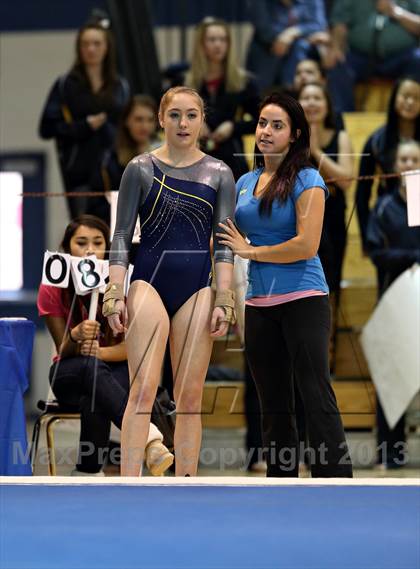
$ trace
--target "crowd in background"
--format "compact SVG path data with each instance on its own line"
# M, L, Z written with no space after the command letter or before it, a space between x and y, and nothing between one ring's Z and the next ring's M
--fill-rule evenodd
M311 161L328 183L329 195L326 205L319 253L330 291L330 302L333 309L333 332L331 336L331 369L333 373L337 315L347 235L346 207L352 207L346 195L355 172L352 142L341 113L355 111L354 86L358 82L380 77L394 81L384 125L370 135L364 146L359 168L360 177L378 172L397 173L420 168L420 0L391 1L338 0L328 4L328 15L323 0L263 0L248 3L249 17L254 29L244 68L239 65L230 26L223 21L209 17L197 25L191 61L178 67L179 73L171 75L171 85L182 84L195 88L206 103L206 118L200 141L203 151L223 161L231 168L236 180L251 168L245 150L243 136L255 133L261 96L273 90L283 90L296 97L303 108L310 127ZM72 67L54 82L41 115L40 136L55 140L65 192L76 192L76 197L67 197L70 219L89 213L110 224L109 192L118 191L124 169L133 157L156 148L160 144L157 102L146 94L132 94L126 80L117 73L116 52L111 30L101 21L92 20L79 29L76 40L76 55ZM356 208L364 253L370 256L377 270L379 295L383 293L394 279L415 262L420 262L420 228L408 228L405 186L400 177L380 180L377 204L370 210L372 180L359 180L356 189ZM379 442L404 439L404 420L390 433L380 403L378 409ZM258 449L260 436L256 423L249 438L249 447ZM247 372L247 400L256 400L253 384ZM387 458L387 467L396 464L392 456ZM109 422L108 417L103 428L106 439ZM259 463L256 451L251 467ZM93 196L84 197L83 192L94 192ZM111 410L117 416L121 409Z

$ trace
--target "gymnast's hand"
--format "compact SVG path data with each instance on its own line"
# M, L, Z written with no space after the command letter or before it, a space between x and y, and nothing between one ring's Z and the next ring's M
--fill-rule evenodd
M226 314L222 307L215 307L212 314L210 334L211 338L220 337L226 335L228 331L229 323L225 321Z
M115 313L107 317L109 325L115 337L116 336L127 331L126 325L127 321L127 315L125 302L121 300L117 300L115 303Z

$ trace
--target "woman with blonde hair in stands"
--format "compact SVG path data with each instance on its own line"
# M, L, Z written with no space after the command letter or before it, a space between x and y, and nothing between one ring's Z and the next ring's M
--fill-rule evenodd
M146 441L144 429L148 428L151 410L160 378L166 345L169 338L177 415L174 440L177 476L196 475L201 441L201 404L204 383L212 349L213 339L225 335L229 324L234 321L232 282L233 254L228 247L216 243L214 247L216 295L211 291L211 267L210 238L220 222L233 217L235 204L235 186L231 170L222 162L203 153L197 144L204 119L204 104L197 92L189 87L174 87L162 97L159 110L159 121L165 135L161 148L134 158L127 166L120 185L116 225L110 253L110 280L104 298L103 312L115 334L125 332L131 383L130 394L122 427L122 475L137 476L140 472ZM141 236L127 299L125 303L123 285L128 265L128 255L136 221L140 217Z
M256 83L250 74L239 66L230 28L226 22L220 19L206 18L196 28L191 66L186 75L185 84L197 90L204 101L206 108L206 119L201 136L202 148L213 156L222 160L231 168L236 180L249 170L244 155L242 136L254 132L258 113L259 95Z

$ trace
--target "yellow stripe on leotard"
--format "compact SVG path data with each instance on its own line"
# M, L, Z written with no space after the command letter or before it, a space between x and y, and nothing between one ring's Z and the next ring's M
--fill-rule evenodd
M145 224L149 221L153 214L164 185L164 181L166 176L164 173L162 180L158 180L155 176L154 179L157 180L160 184L160 186L158 194L152 207L151 213L150 214L146 220L142 223L141 222L140 228L143 228Z
M213 207L211 203L204 199L197 196L180 191L173 188L169 186L164 183L165 178L165 174L162 180L157 179L159 178L154 177L154 181L155 180L161 184L161 188L163 186L167 189L175 193L187 196L203 202L207 204L211 209L213 212Z

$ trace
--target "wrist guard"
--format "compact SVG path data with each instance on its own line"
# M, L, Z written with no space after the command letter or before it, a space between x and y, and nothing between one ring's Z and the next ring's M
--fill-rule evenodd
M216 292L216 297L214 307L220 307L224 309L225 313L225 317L223 321L227 322L230 324L235 324L236 320L235 303L235 295L234 291L229 289L225 290Z
M109 283L106 288L105 291L102 309L102 313L105 318L114 314L118 314L119 312L115 307L117 301L119 300L124 301L124 292L122 284L114 283Z

